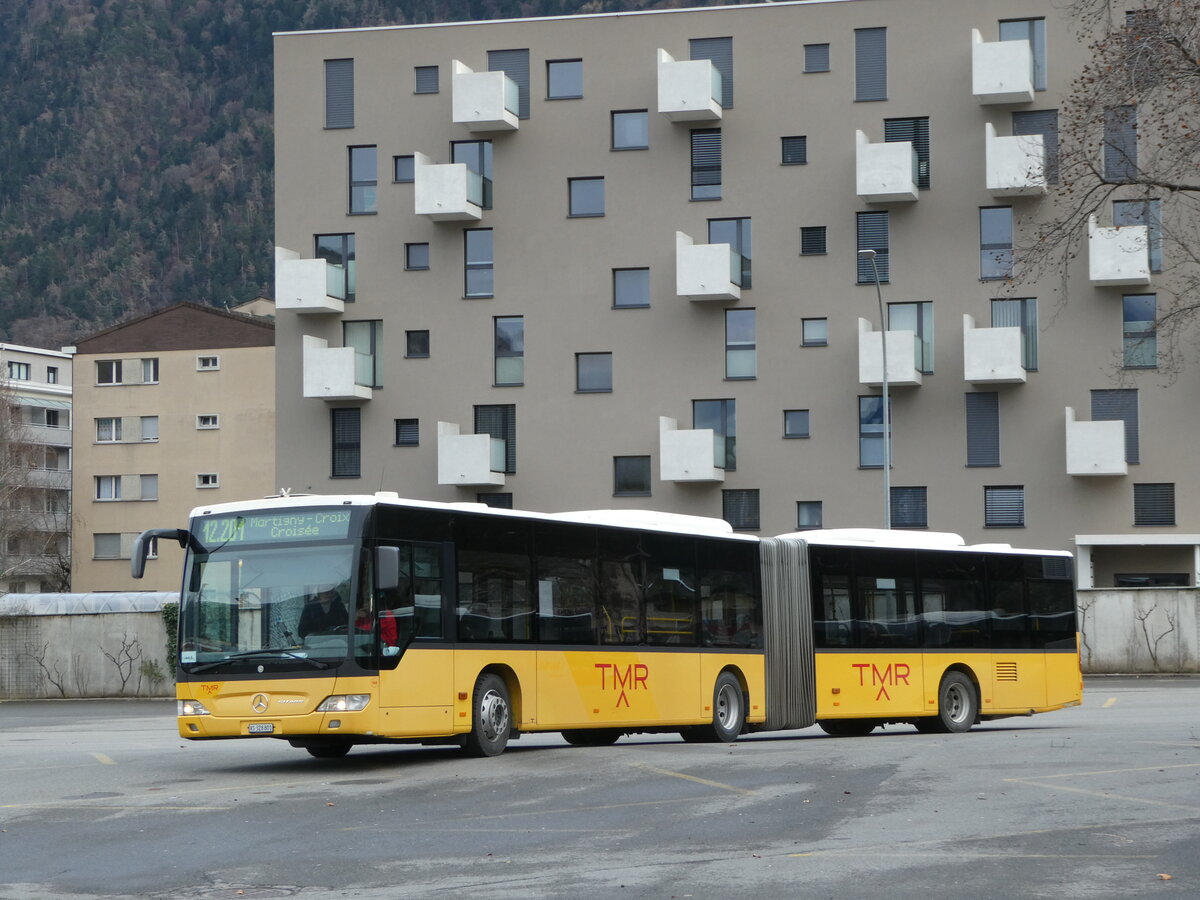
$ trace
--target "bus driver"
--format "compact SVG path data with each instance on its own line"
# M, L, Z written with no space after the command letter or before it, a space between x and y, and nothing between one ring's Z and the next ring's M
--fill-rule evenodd
M316 595L307 601L300 617L298 628L301 639L312 633L329 632L340 629L344 632L348 624L349 614L334 585L330 584L322 586Z

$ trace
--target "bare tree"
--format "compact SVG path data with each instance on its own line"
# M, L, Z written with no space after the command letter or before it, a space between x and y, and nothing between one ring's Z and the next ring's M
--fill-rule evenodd
M1022 223L1026 241L1018 246L1020 265L1014 286L1048 276L1060 278L1060 302L1068 301L1068 264L1080 254L1093 215L1100 225L1146 225L1151 266L1157 270L1151 290L1157 295L1155 318L1159 369L1175 374L1183 367L1184 356L1194 349L1194 328L1200 315L1200 0L1142 0L1134 12L1111 0L1060 0L1065 19L1075 24L1091 55L1060 108L1058 123L1058 183L1050 185L1049 197ZM1113 202L1121 204L1115 222Z

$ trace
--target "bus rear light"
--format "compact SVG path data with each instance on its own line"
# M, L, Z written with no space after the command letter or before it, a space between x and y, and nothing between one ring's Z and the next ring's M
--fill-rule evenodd
M177 715L181 717L186 716L204 716L211 715L210 711L201 703L195 700L177 700Z
M325 712L331 712L360 711L366 708L370 699L370 694L349 694L347 695L333 695L328 697L319 704L316 711Z

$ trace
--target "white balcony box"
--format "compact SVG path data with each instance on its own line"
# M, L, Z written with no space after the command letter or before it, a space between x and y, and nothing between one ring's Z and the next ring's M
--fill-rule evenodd
M658 111L672 121L686 123L701 121L716 121L722 118L720 99L722 95L722 76L709 59L677 61L664 49L658 48L657 56Z
M660 431L660 480L674 482L724 482L725 471L715 464L723 460L724 453L717 450L717 440L724 441L723 435L720 439L712 429L700 429L678 430L678 420L667 417L659 417Z
M459 424L438 421L438 484L464 486L500 486L504 484L505 442L488 434L461 434Z
M1034 93L1032 78L1032 51L1028 40L985 42L978 29L972 29L972 92L980 104L1011 104L1032 102Z
M466 126L469 131L478 132L513 131L519 128L519 95L517 85L502 71L476 72L458 60L452 60L452 122Z
M915 332L908 330L890 330L886 332L887 366L889 386L918 386L922 384L922 374L918 366L918 340ZM859 382L865 385L875 386L882 385L883 367L883 342L880 332L874 331L871 322L859 317Z
M676 232L676 267L677 295L695 300L740 300L741 256L733 250L730 244L695 244L692 238L683 232Z
M313 314L336 314L344 312L344 300L330 295L330 271L331 267L324 259L301 259L298 253L281 247L275 247L275 298L277 310L292 310L298 313Z
M1129 225L1117 227L1101 227L1097 225L1095 216L1090 216L1088 224L1089 272L1091 282L1096 286L1147 285L1151 280L1149 253L1148 228L1144 225Z
M434 164L428 155L414 152L414 208L417 215L425 216L434 221L479 221L482 214L481 208L483 191L482 176L469 170L465 164Z
M1068 476L1125 476L1128 471L1125 455L1125 423L1119 420L1103 421L1076 421L1074 408L1065 407L1066 435L1066 466Z
M1022 338L1020 326L976 328L974 317L968 314L963 314L964 380L973 384L1004 383L1024 383L1027 377L1022 362Z
M1044 139L1042 135L1030 135L998 136L991 122L985 124L986 188L995 197L1030 196L1045 194L1047 190L1045 168Z
M856 130L856 183L858 196L868 202L914 201L918 199L918 158L914 147L911 141L887 142L872 144L862 130Z
M370 386L358 383L359 355L353 347L329 347L327 340L304 334L302 359L303 377L303 397L308 398L319 398L330 401L359 400L370 400L373 392Z

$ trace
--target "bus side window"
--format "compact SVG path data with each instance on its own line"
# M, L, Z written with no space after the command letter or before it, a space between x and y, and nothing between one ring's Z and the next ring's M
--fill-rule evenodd
M602 531L599 534L599 557L598 636L601 644L638 644L643 642L642 629L642 554L636 535Z
M845 647L851 645L853 619L851 610L849 577L845 575L826 575L821 578L820 596L814 598L818 606L814 623L817 647Z

